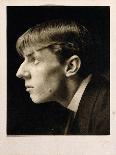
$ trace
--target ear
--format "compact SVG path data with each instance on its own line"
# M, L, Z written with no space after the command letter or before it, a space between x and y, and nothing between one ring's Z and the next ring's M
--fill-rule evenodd
M66 77L70 77L71 76L76 75L76 74L80 68L81 64L81 60L80 59L77 55L74 55L70 57L66 62L65 69L65 73Z

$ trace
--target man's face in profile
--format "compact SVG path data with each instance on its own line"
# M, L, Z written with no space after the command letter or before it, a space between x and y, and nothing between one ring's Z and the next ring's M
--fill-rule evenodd
M55 54L51 52L48 48L43 49L40 51L38 51L38 52L28 48L25 48L23 52L24 54L24 61L19 68L16 75L18 76L16 77L22 78L26 81L25 82L26 91L29 92L31 98L34 103L41 103L51 101L58 101L56 100L60 97L59 95L61 91L61 86L63 86L65 77L64 70L63 66L60 64Z

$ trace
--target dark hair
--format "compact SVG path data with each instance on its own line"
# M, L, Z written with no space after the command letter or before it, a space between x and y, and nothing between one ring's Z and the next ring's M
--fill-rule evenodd
M64 21L58 20L53 20L55 21L51 21L40 24L33 27L28 30L17 40L16 47L19 54L23 55L23 51L26 47L35 48L36 51L38 51L44 48L49 48L54 52L55 52L57 56L59 61L62 63L64 63L67 59L73 55L78 55L81 61L81 66L79 71L80 75L85 76L86 76L93 71L93 60L94 52L95 50L93 41L88 30L83 26L75 22Z

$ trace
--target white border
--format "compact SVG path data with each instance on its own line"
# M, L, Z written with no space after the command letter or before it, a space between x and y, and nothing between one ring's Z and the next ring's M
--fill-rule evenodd
M79 1L75 0L69 0L71 1L65 0L43 0L45 1L41 0L15 0L17 1L13 0L2 0L0 1L2 5L17 6L25 6L23 5L27 6L26 5L28 6L33 5L31 6L46 5L59 5L74 6L74 5L81 6L85 6L83 5L88 6L99 6L103 5L103 6L107 5L106 6L110 5L113 0L109 1L110 0L77 0Z
M99 155L115 155L116 153L116 142L115 138L116 134L116 105L115 100L116 102L115 95L116 86L115 81L116 77L115 64L116 48L115 44L116 40L116 19L115 21L116 15L116 6L113 0L112 1L106 0L77 0L73 0L69 2L69 1L65 0L61 1L62 0L53 1L55 0L43 0L30 0L4 0L0 1L0 88L1 86L0 93L0 154L5 155ZM7 97L6 76L7 75L6 68L6 62L7 64L6 55L6 6L27 6L52 5L50 4L54 5L79 6L111 6L111 62L111 135L107 136L22 136L8 137L6 134L6 108L7 100L6 95Z

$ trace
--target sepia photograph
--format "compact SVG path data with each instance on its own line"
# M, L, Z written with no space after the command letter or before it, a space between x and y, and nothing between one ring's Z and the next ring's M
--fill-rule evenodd
M7 83L7 135L13 136L14 135L64 135L68 136L75 135L110 135L110 7L108 6L7 6Z

